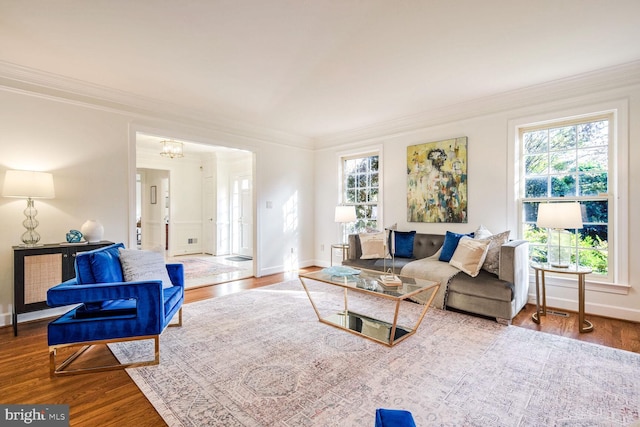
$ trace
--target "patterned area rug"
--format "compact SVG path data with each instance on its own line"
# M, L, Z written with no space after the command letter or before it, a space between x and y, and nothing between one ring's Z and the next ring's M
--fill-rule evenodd
M417 333L394 347L389 348L319 322L299 282L292 281L185 305L183 328L167 328L161 338L161 365L127 370L131 376L169 426L373 426L376 407L401 408L411 411L418 426L440 425L457 426L626 426L638 421L640 410L640 355L570 339L497 323L463 314L430 309ZM349 299L350 310L371 313L382 317L393 316L393 311L376 299L353 294ZM312 291L321 314L340 307L342 294L325 285L313 284ZM119 360L127 361L145 357L153 351L151 343L130 342L111 346ZM408 324L418 316L421 306L405 302L401 309L401 324Z
M184 265L185 279L185 288L189 288L216 283L220 281L215 277L234 272L240 271L243 269L233 266L222 264L206 258L200 257L174 257L167 260L168 263L181 263Z

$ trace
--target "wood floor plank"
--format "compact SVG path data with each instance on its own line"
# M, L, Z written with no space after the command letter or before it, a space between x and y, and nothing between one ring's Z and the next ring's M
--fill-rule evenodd
M0 327L0 403L11 404L70 404L70 426L111 426L134 425L144 427L152 427L166 425L162 419L125 371L121 370L56 378L49 378L47 336L47 320L20 323L19 337L14 337L12 327ZM527 305L512 321L517 326L595 343L634 352L640 353L640 324L631 322L588 315L595 327L592 333L580 334L577 329L577 313L569 313L568 317L549 315L543 317L540 326L531 321L531 315L535 310L535 305ZM269 285L297 278L297 273L285 273L259 278L244 279L228 283L187 290L185 296L185 310L193 302ZM91 362L114 363L115 359L106 346L99 346L89 351L87 355Z

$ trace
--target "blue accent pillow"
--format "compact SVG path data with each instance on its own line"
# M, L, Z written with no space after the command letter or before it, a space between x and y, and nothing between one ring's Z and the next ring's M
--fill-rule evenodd
M415 237L416 231L405 232L399 231L394 232L395 243L395 247L394 256L406 258L413 258L414 239Z
M124 248L124 243L118 243L89 251L79 252L76 254L75 267L77 283L82 284L117 282L123 281L121 268L119 260L119 255L118 248ZM101 280L97 280L96 271ZM119 280L107 280L107 279L117 278ZM97 254L107 254L103 255L94 256Z
M108 251L103 251L95 252L90 258L90 262L92 270L96 283L105 283L124 282L123 273L118 254L112 250Z
M453 256L454 253L458 245L460 239L465 236L473 237L474 233L464 234L456 233L448 231L447 230L445 238L439 258L440 261L449 262Z

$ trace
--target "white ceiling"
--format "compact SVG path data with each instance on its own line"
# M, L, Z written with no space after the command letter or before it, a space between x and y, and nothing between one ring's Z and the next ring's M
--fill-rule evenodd
M196 110L213 119L225 119L316 138L359 128L584 73L640 60L640 0L205 0L0 0L0 61L47 72L173 104L181 108Z

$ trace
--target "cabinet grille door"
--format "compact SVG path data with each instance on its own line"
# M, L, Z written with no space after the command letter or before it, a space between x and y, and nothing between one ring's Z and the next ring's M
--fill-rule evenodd
M25 298L24 303L28 304L37 302L46 301L46 293L48 289L62 282L62 253L26 256L24 259L24 286Z

